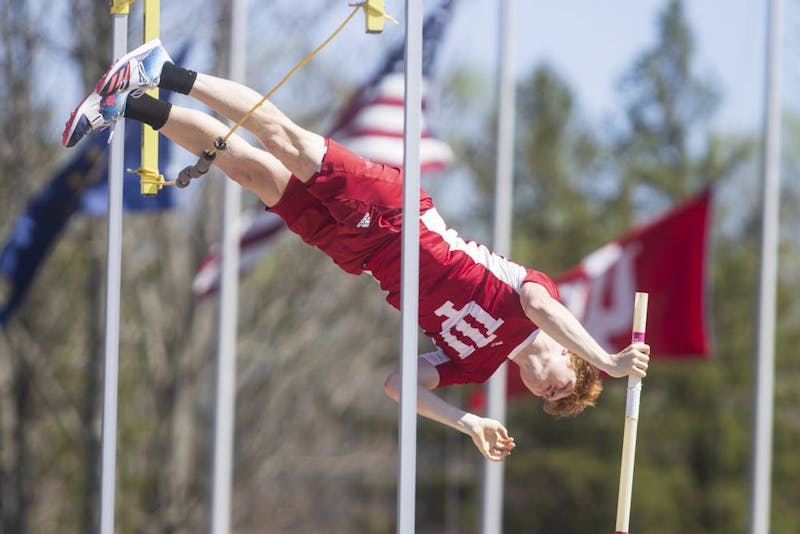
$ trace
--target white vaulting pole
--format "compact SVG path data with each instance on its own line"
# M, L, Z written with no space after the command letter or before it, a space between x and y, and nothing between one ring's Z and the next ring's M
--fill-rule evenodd
M238 223L241 210L241 187L230 178L224 181L224 206L222 228L222 259L220 297L218 312L218 346L215 379L215 406L211 487L210 534L227 534L231 527L231 497L233 478L232 474L236 391L236 356L238 313L238 267L240 256ZM231 7L229 66L229 79L244 83L246 66L246 2L242 0L233 0Z
M631 504L636 441L637 435L640 397L642 386L642 378L629 376L628 381L626 405L626 412L623 441L616 522L616 534L628 534ZM634 312L631 342L645 342L645 337L648 300L648 293L636 292L634 302Z
M400 357L401 382L399 414L400 421L397 508L397 534L412 534L415 528L416 423L419 277L419 228L421 111L422 45L422 0L406 0L405 74L404 143L404 160L401 295L401 325L402 329Z
M512 199L513 189L513 159L514 137L515 86L513 74L513 56L515 0L502 0L500 6L497 92L498 110L498 127L496 163L496 181L493 246L495 253L508 257L511 253L511 231L513 207ZM481 534L501 534L503 522L504 463L484 460L481 501ZM504 424L506 417L507 365L501 365L487 383L487 416Z
M108 232L105 342L104 391L103 397L100 526L100 534L110 534L114 532L115 501L115 481L118 385L120 318L122 213L124 154L125 124L123 119L116 122L110 147L108 181ZM113 44L113 58L119 58L127 53L127 40L128 10L127 6L117 8L116 3L112 6Z
M758 310L756 330L756 359L755 366L753 444L751 473L750 534L769 534L770 528L772 453L775 365L775 328L779 222L781 120L782 0L771 0L769 4L767 58L763 139L763 182L761 212L761 246L758 287Z

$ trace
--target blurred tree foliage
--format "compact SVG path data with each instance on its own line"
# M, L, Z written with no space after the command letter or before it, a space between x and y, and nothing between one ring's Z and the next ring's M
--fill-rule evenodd
M759 147L754 138L719 134L709 127L721 94L694 69L694 41L680 1L671 0L660 15L658 41L638 56L619 83L619 104L625 115L618 123L597 125L583 116L574 93L552 65L540 65L518 84L513 258L555 275L630 227L713 183L716 195L710 269L710 321L716 352L710 361L654 360L641 405L631 530L651 533L744 531L747 515L757 254ZM398 314L386 305L371 278L345 276L323 256L287 233L241 286L233 516L234 532L394 532L397 407L382 394L383 378L396 366ZM215 304L191 297L190 274L218 234L221 176L208 175L192 208L156 215L126 215L124 231L116 531L121 532L202 532L207 518L213 391ZM22 309L0 337L0 531L22 533L96 531L104 316L105 221L76 216L52 252ZM595 409L575 420L552 421L532 398L511 403L508 424L519 446L507 463L505 532L607 532L614 523L625 397L624 381L612 381ZM65 156L50 133L41 130L51 111L31 96L36 62L42 51L81 66L79 77L87 88L110 61L110 27L105 5L87 0L73 0L63 10L76 29L72 42L54 40L36 25L46 4L6 0L0 12L2 62L0 127L8 134L0 152L0 228L6 236L28 198L42 187ZM798 174L800 119L787 117L778 324L772 532L786 534L800 530L800 463L795 452L800 432L797 347L799 342L800 222ZM470 71L450 72L439 118L462 163L449 177L425 179L441 206L458 202L449 219L469 238L489 232L494 154L491 107L485 80ZM419 423L417 529L420 533L476 532L481 461L468 438L423 419ZM351 57L334 52L304 69L294 82L306 98L275 97L303 124L316 128L343 102L349 89L339 74ZM251 23L269 32L298 32L312 28L323 3L319 0L298 8L280 3L258 8ZM227 35L206 30L227 26L228 3L195 2L199 38L212 42L215 72L225 72ZM265 45L262 38L251 57L257 88L268 88L297 53L295 40ZM442 394L461 405L470 388L452 388ZM165 27L165 37L186 31Z

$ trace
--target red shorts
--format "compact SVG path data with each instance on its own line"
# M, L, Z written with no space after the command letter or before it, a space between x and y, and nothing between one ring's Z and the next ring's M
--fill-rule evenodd
M280 200L269 209L283 218L290 229L308 243L319 248L329 256L346 272L360 274L368 260L379 250L392 245L400 247L403 195L402 175L399 169L371 162L356 155L332 140L328 139L326 153L319 171L306 184L293 176ZM420 189L420 213L434 206L430 196Z

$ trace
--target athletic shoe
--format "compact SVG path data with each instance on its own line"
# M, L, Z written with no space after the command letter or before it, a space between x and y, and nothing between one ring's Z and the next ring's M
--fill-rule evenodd
M114 93L104 97L100 96L96 91L92 91L79 105L72 113L66 123L62 136L62 142L65 147L71 147L87 135L107 128L117 121L123 114L129 93Z
M111 94L132 91L135 95L154 88L158 85L163 64L172 61L159 39L153 39L130 52L113 63L109 69L100 79L95 87L95 91L103 97Z

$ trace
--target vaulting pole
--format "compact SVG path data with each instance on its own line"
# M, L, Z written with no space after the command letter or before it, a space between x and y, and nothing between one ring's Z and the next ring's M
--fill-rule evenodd
M109 159L107 271L104 382L102 428L100 528L101 534L111 534L114 530L116 449L119 351L122 230L122 213L125 123L123 119L116 123L111 143ZM114 0L111 5L111 11L113 30L113 58L119 58L127 53L128 3Z
M616 522L616 534L628 534L631 504L636 441L637 437L640 397L642 386L642 381L640 377L628 376L628 382L626 404L626 413L621 461L620 476ZM634 311L632 333L632 342L645 342L645 337L648 300L648 293L636 292L634 300Z
M502 0L500 6L497 92L498 116L498 128L496 154L496 180L493 249L500 255L508 257L511 252L511 235L512 217L514 125L515 91L513 72L513 56L515 0ZM481 534L502 534L504 482L504 463L484 460L481 510ZM505 424L506 414L507 365L501 365L487 383L487 416Z
M403 218L402 239L401 306L401 336L400 367L401 371L399 453L397 505L397 534L413 534L415 527L416 430L418 331L419 267L419 194L421 170L420 164L421 111L422 45L422 0L406 0L404 146Z

